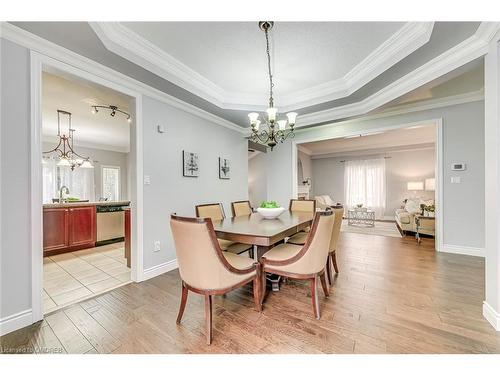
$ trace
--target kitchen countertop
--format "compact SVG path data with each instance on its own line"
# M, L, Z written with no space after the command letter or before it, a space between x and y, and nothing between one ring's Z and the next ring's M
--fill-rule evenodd
M130 201L99 201L95 202L86 202L64 203L59 203L43 204L43 208L63 208L71 207L94 206L100 206L119 205L126 206L130 204Z

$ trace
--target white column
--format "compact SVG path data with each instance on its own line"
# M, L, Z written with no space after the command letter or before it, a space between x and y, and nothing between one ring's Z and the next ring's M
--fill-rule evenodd
M496 330L500 331L500 45L497 37L490 44L489 51L485 58L485 215L486 226L485 231L486 262L485 273L485 294L486 298L483 304L483 315L493 326Z

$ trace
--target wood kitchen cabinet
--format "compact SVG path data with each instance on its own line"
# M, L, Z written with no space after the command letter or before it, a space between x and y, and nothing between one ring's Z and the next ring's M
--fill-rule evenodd
M94 247L96 240L96 208L94 204L93 206L87 206L52 208L44 208L43 213L43 234L44 256L52 255L86 248Z

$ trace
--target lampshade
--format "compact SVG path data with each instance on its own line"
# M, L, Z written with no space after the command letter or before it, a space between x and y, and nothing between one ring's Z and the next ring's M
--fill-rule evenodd
M435 189L435 178L427 178L429 179L425 179L425 190L428 191L434 191Z
M296 118L298 114L295 112L290 112L286 114L288 119L289 124L290 126L295 125L296 121Z
M268 115L268 119L270 122L274 122L276 119L276 117L278 109L274 107L271 107L266 110L266 111Z
M280 120L279 119L278 124L280 130L285 130L287 122L286 120Z
M70 163L68 159L69 158L63 157L58 161L57 166L70 166Z
M259 115L258 113L254 112L250 113L249 112L248 116L250 120L250 124L255 124L258 119Z
M415 182L407 182L407 190L412 191L419 191L424 190L424 186L423 182L419 181Z
M84 160L81 165L80 167L86 169L90 169L94 168L94 167L90 161L88 160Z

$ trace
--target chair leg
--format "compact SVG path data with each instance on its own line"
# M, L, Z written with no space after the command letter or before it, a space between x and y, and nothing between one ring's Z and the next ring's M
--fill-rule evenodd
M325 276L325 272L323 272L320 276L322 288L325 295L327 298L329 295L329 293L327 285Z
M331 259L331 253L329 253L327 258L326 267L326 272L325 270L326 274L327 272L328 282L331 287L333 284L332 266Z
M336 273L339 273L339 271L336 258L336 253L335 251L332 255L332 257L333 267Z
M206 293L205 298L205 316L206 332L206 336L207 344L210 345L212 340L212 296Z
M261 274L260 276L261 280L260 284L261 290L260 296L261 300L261 311L263 308L263 304L265 297L267 288L265 287L267 286L266 273L264 270L261 270Z
M258 312L262 311L262 306L261 289L262 289L261 285L262 283L261 281L260 266L257 270L257 274L253 281L253 289L254 301Z
M188 294L188 289L184 283L183 281L182 283L182 287L181 302L177 318L177 324L180 324L185 308L187 300Z
M313 277L310 282L311 289L311 293L313 309L315 317L319 320L320 318L319 304L317 290L317 276Z

